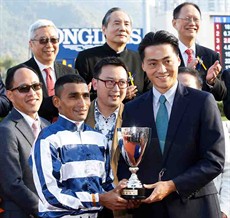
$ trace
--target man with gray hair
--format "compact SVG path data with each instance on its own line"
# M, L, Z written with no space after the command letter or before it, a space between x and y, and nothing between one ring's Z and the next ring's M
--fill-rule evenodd
M139 56L137 52L127 49L126 45L131 37L132 29L132 21L129 15L125 11L120 8L115 7L108 10L105 15L102 21L102 31L105 37L106 42L104 45L84 50L78 54L75 64L75 67L78 71L81 76L85 79L88 84L90 83L93 77L93 73L94 67L97 62L103 58L108 57L114 56L120 58L127 66L130 72L130 76L131 80L129 85L127 89L126 97L126 101L133 99L137 95L139 95L146 91L150 88L150 83L146 75L143 71L141 67L141 61ZM95 99L97 95L95 90L91 90L91 100Z
M29 31L29 46L32 52L33 57L24 63L26 65L30 67L36 71L40 81L43 83L43 101L41 107L39 111L39 116L43 117L52 122L58 115L57 109L54 106L52 102L52 97L54 94L54 84L57 78L65 74L73 73L77 72L73 69L56 62L55 61L57 55L59 50L59 43L58 32L57 28L52 21L44 19L40 19L35 22L30 26Z

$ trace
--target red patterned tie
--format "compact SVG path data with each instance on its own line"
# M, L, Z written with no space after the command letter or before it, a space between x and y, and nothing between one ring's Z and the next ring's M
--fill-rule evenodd
M47 68L43 70L46 72L46 79L47 91L49 96L53 96L54 94L54 82L51 76L51 70L50 68Z
M185 51L188 56L187 64L191 63L193 59L193 50L192 49L188 49Z

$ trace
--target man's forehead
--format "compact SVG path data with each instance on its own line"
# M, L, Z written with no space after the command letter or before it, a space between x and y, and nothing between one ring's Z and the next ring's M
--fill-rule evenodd
M20 68L15 71L14 77L22 77L22 75L30 75L35 78L38 79L38 77L36 73L32 70L28 68L24 67Z
M68 92L77 93L85 93L89 92L88 89L88 87L86 83L67 83L63 85L63 88L66 90L68 90Z

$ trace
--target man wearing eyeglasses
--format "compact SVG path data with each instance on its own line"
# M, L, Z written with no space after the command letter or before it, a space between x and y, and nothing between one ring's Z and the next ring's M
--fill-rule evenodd
M56 27L52 21L48 20L41 19L32 24L29 29L29 46L32 52L33 57L24 63L26 65L32 68L36 71L40 81L43 85L42 89L43 91L43 101L41 106L39 110L39 115L43 117L52 122L58 115L58 111L54 106L52 102L52 97L54 94L54 84L56 80L61 76L65 74L75 73L76 71L72 68L68 67L56 62L55 60L59 50L59 43L58 32Z
M118 185L117 175L117 164L119 157L120 152L118 148L117 135L117 128L121 127L122 119L122 114L124 106L122 102L125 98L128 85L128 70L126 66L123 61L116 57L106 57L102 59L95 65L93 74L92 85L97 94L97 97L91 104L87 118L85 122L106 136L109 142L109 148L111 160L111 166L113 171L114 179L114 183ZM104 217L108 218L113 217L113 212L106 209L104 209L99 213L99 217Z
M39 217L68 218L96 218L99 211L105 206L113 210L120 210L132 205L126 200L120 197L120 190L126 186L126 180L122 181L114 188L108 152L108 145L106 137L89 126L84 123L90 104L90 98L89 89L85 81L80 75L64 75L58 79L55 84L55 95L53 99L55 105L59 111L59 116L57 121L42 131L35 143L32 149L31 156L33 171L33 176L40 199L39 202Z
M4 211L0 216L2 218L28 218L37 217L38 205L38 199L32 177L32 173L29 167L28 160L31 151L31 147L40 130L49 124L46 120L39 117L38 115L38 111L42 101L42 86L35 71L25 65L20 64L18 66L11 68L8 72L6 79L6 92L7 96L12 103L13 107L12 111L6 116L0 124L0 181L0 196L3 198L2 207Z
M225 85L220 76L221 74L221 70L220 59L219 54L212 50L196 43L196 37L200 29L201 21L201 12L199 8L196 4L189 2L184 2L176 7L173 12L173 18L172 23L173 27L177 30L179 39L179 44L181 64L180 66L186 66L195 69L199 71L203 81L203 85L202 90L212 93L217 101L221 101L226 96L227 92Z

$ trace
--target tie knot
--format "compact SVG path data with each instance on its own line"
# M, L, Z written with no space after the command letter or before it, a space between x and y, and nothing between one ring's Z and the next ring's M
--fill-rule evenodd
M193 51L192 49L188 49L185 51L187 55L192 55Z
M39 129L39 121L37 120L35 120L32 125L32 128L35 129Z
M164 95L161 95L159 99L159 101L162 105L163 104L166 102L166 99Z
M44 70L48 76L49 75L50 75L51 72L50 67L49 68L45 68Z

